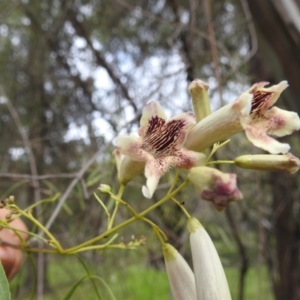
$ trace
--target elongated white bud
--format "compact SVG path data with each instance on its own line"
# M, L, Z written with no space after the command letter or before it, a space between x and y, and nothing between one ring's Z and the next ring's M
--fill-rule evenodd
M210 106L210 101L208 95L208 88L209 88L208 84L204 82L199 79L194 79L191 83L188 88L192 98L192 103L197 123L206 117L211 113Z
M187 263L177 250L171 245L167 243L163 247L163 253L164 257L169 281L172 294L174 300L196 300L196 292L194 275L191 269Z
M257 170L264 171L281 171L293 174L299 170L300 164L300 160L296 157L290 153L283 155L245 155L238 157L234 160L235 165L241 168Z
M231 297L225 274L219 257L213 243L205 229L198 220L194 218L189 218L187 225L190 236L190 241L192 254L197 296L197 300L231 300Z

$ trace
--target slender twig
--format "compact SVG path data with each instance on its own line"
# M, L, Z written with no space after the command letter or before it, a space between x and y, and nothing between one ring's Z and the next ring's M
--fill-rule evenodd
M77 176L77 173L64 173L54 174L36 175L36 176L28 174L9 173L0 173L0 178L4 178L21 179L26 179L34 181L35 180L57 179L60 178L73 178Z
M76 176L69 185L64 193L61 197L56 206L52 214L48 220L45 226L45 228L49 230L59 213L63 205L76 185L81 179L90 166L95 162L98 157L108 149L111 145L112 144L108 143L103 148L98 150L90 159L90 160L85 163L82 167L80 171L78 172ZM43 234L41 231L39 234Z
M217 89L218 89L219 96L220 102L220 106L223 106L222 91L222 80L219 61L218 54L218 50L216 42L215 33L212 18L210 5L210 1L208 0L204 0L204 10L206 15L208 30L210 49L211 47L211 54L213 62L215 78L216 78L218 85Z
M163 204L167 201L172 197L174 196L186 186L189 182L187 179L185 182L184 182L175 190L172 193L168 194L160 200L158 201L150 207L145 210L137 215L125 221L106 231L100 235L92 239L74 247L65 250L64 253L74 253L79 249L83 247L89 246L103 239L116 232L120 229L123 228L128 225L133 223L138 220L139 220L158 207Z

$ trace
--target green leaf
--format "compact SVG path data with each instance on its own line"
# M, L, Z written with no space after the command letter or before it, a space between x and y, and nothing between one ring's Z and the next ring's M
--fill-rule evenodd
M11 296L9 288L9 283L8 283L6 275L1 262L0 260L0 300L10 300L11 298Z
M72 296L76 289L80 284L83 280L89 277L89 275L86 275L84 276L77 281L71 288L63 299L64 300L69 300L71 296Z
M116 300L116 299L111 289L107 283L101 278L97 276L91 276L95 279L99 280L103 285L107 291L109 295L109 298L112 300Z

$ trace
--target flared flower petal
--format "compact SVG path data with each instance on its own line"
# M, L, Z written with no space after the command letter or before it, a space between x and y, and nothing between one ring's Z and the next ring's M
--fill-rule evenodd
M287 144L280 143L268 135L271 135L281 137L290 134L295 131L300 129L300 121L299 117L296 113L283 110L276 107L271 107L276 102L282 91L288 87L287 81L283 81L278 84L265 89L265 85L269 83L263 82L255 84L247 91L254 96L253 97L251 111L250 115L243 118L241 118L241 123L249 140L256 146L273 154L283 153L283 154L288 152L291 147Z
M200 193L202 199L208 201L212 202L216 209L220 211L224 209L230 202L234 201L238 201L242 199L242 194L237 187L236 179L236 175L231 173L223 173L216 169L208 167L195 167L190 170L188 177L195 186Z
M230 103L209 115L201 121L189 131L185 144L185 146L187 149L200 152L203 151L214 144L214 143L228 139L231 136L243 130L243 128L240 122L241 117L246 116L250 114L251 106L251 102L253 97L249 92L244 93L237 99L232 103Z
M187 150L181 146L185 141L187 133L195 124L195 118L193 114L189 113L183 113L167 121L165 114L159 104L155 102L150 102L145 108L140 122L139 137L127 136L121 136L116 139L116 149L122 154L127 156L132 160L145 163L145 175L147 179L147 183L142 190L145 197L151 198L158 184L160 177L172 167L184 169L189 169L199 165L204 164L205 158L203 154Z
M196 300L196 293L195 280L194 275L191 269L185 260L175 248L169 244L165 244L163 247L163 252L166 268L167 273L172 294L174 300Z
M231 296L225 274L220 259L212 241L204 228L198 220L194 218L190 218L187 224L190 240L195 279L197 298L197 300L230 300Z
M300 160L296 157L290 153L283 155L245 155L238 157L234 160L235 165L241 168L256 170L265 171L280 171L286 172L292 174L298 171L300 167Z

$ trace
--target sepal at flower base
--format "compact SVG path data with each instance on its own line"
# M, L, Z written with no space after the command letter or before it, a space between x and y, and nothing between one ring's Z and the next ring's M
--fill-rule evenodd
M118 174L118 179L121 184L125 185L134 178L143 172L145 167L145 163L143 162L131 160L128 156L122 155L120 151L119 151L117 147L113 152L113 153L115 157Z
M226 277L218 254L211 239L206 231L199 221L193 217L188 219L187 226L189 233L193 263L197 296L197 300L231 300L231 297Z
M167 273L172 294L174 300L196 300L196 293L195 280L194 275L191 269L187 263L177 250L170 244L167 243L163 245L163 252Z
M220 211L224 209L230 202L234 201L238 201L243 198L242 194L237 186L236 179L236 175L232 173L224 173L216 169L208 167L195 167L190 170L188 176L189 180L193 183L197 191L199 191L202 199L208 201L212 202L216 209Z

